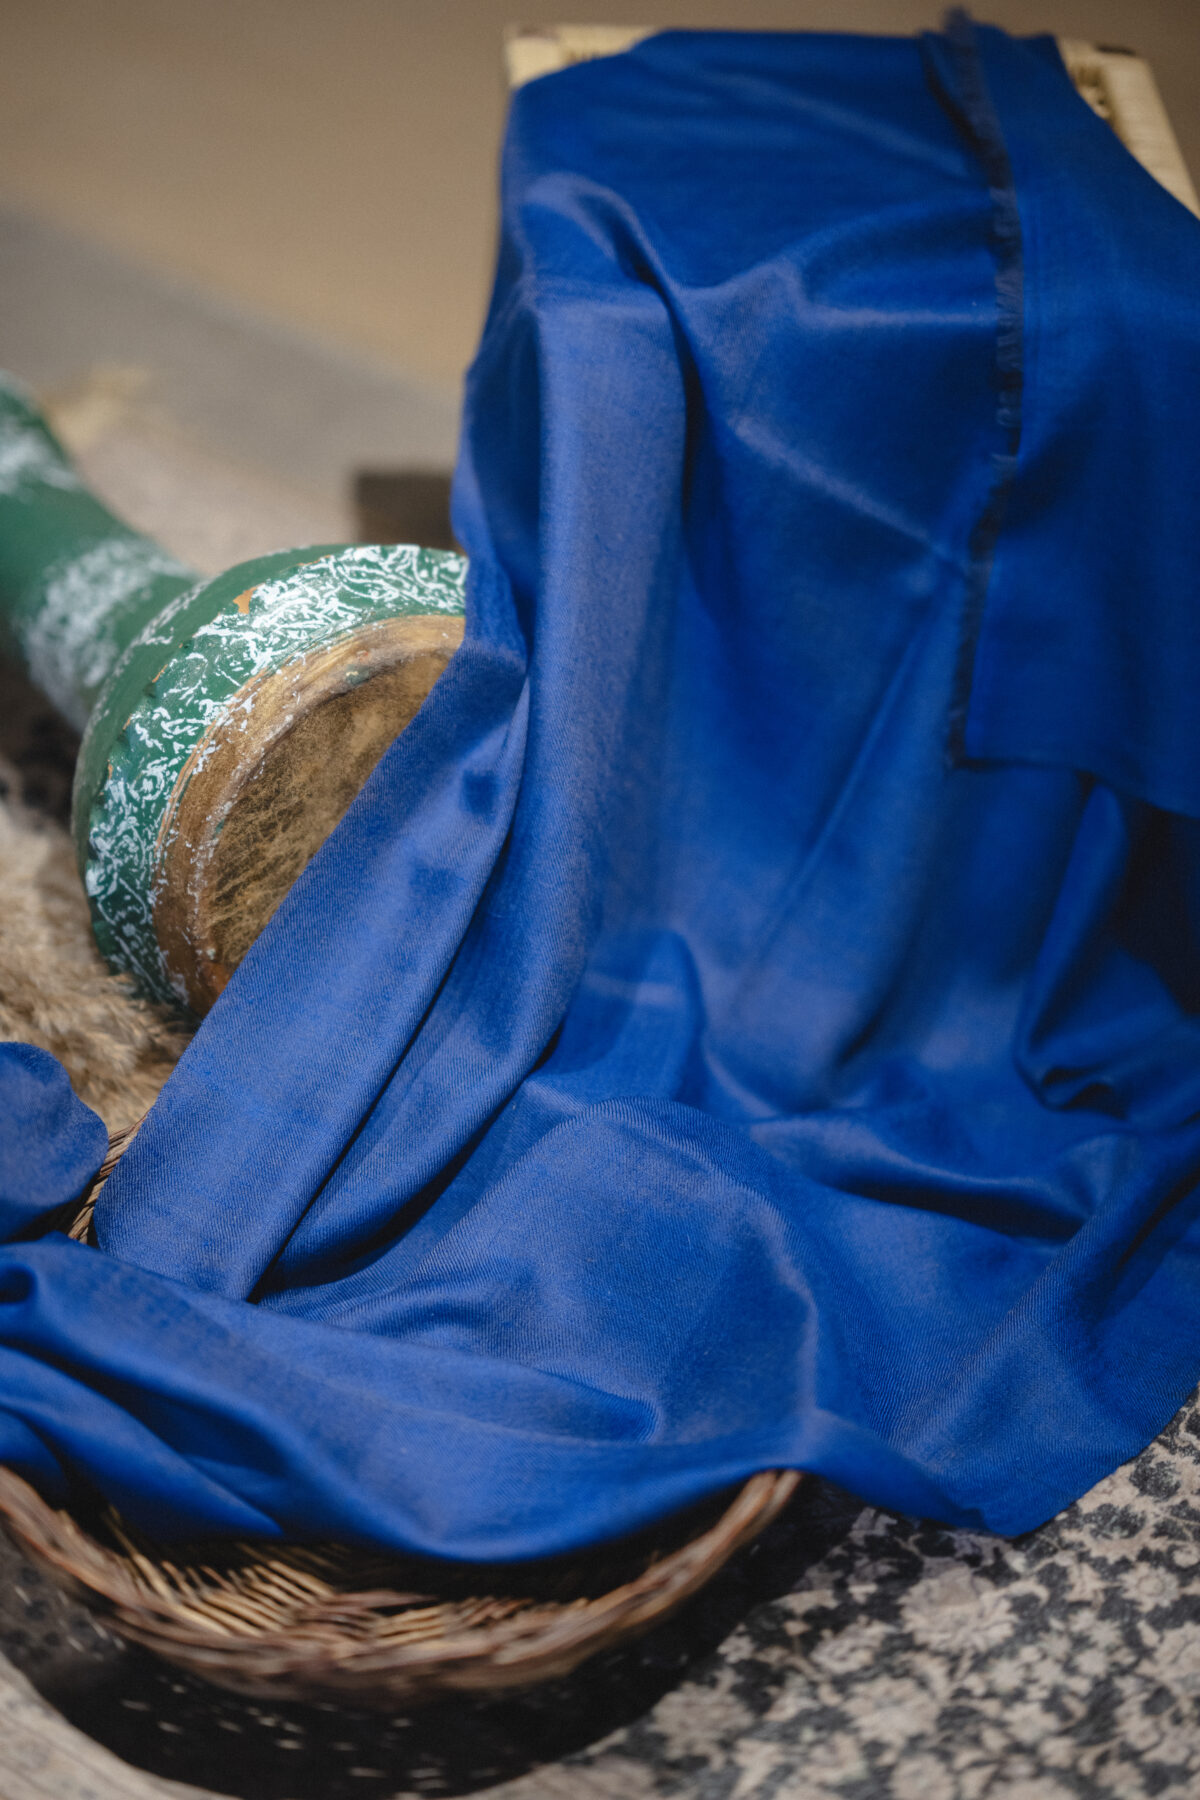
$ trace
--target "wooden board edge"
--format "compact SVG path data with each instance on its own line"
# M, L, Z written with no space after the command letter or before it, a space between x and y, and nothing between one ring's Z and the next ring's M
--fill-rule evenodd
M506 27L504 35L504 60L508 86L513 91L542 76L560 71L577 63L622 53L657 32L658 28L609 25L561 25L527 26L513 24Z
M1133 52L1097 46L1083 40L1059 36L1057 46L1076 89L1098 115L1108 122L1127 149L1160 184L1196 216L1200 218L1200 201L1176 139L1150 64Z

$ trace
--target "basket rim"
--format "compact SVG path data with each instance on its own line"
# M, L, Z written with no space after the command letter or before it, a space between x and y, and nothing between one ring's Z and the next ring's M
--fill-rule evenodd
M170 1592L142 1589L118 1554L97 1542L68 1510L55 1508L14 1471L0 1466L0 1518L16 1541L61 1584L101 1607L117 1633L192 1671L240 1691L272 1693L298 1681L297 1699L320 1691L346 1700L377 1683L390 1699L417 1689L503 1689L565 1674L596 1652L648 1628L679 1607L779 1513L804 1477L797 1470L767 1471L749 1477L714 1523L631 1579L595 1597L523 1607L508 1618L405 1644L297 1637L284 1628L236 1632L220 1628ZM261 1544L265 1563L288 1547L269 1539ZM153 1583L156 1573L153 1562L139 1554L138 1564ZM517 1587L522 1564L511 1564Z
M68 1509L55 1508L15 1471L0 1465L0 1521L15 1541L59 1584L98 1607L117 1633L183 1668L236 1691L283 1699L330 1698L375 1705L452 1690L499 1691L566 1674L590 1656L647 1629L677 1609L780 1512L804 1477L798 1470L762 1470L743 1481L715 1519L631 1577L604 1591L570 1600L537 1601L521 1594L521 1570L538 1564L480 1564L481 1584L494 1584L499 1570L512 1575L508 1593L472 1596L491 1615L482 1624L453 1624L444 1634L399 1641L350 1631L344 1614L387 1610L401 1595L379 1588L378 1569L405 1553L328 1543L299 1545L280 1540L230 1540L252 1570L288 1572L288 1554L333 1552L336 1558L370 1557L376 1579L368 1589L328 1589L331 1599L314 1607L311 1626L255 1621L262 1604L216 1604L221 1578L207 1566L211 1612L206 1611L205 1565L189 1562L189 1546L137 1546L114 1516L112 1528L120 1549L105 1545ZM92 1211L102 1185L141 1126L141 1118L130 1129L112 1134L106 1159L76 1204L68 1235L88 1243ZM431 1612L455 1605L434 1596ZM451 1565L459 1575L473 1565L458 1560Z

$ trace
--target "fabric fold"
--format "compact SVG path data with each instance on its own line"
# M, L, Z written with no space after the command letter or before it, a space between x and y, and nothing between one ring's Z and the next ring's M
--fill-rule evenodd
M1195 355L1191 274L1200 226L1142 176L1073 92L1051 42L955 27L950 40L676 32L529 84L515 97L506 140L497 285L466 396L454 515L471 566L464 648L230 982L99 1201L94 1251L52 1237L0 1251L0 1455L58 1496L98 1487L149 1531L327 1535L456 1557L539 1557L616 1535L765 1467L811 1468L885 1506L1012 1533L1031 1528L1145 1444L1200 1377L1197 877L1192 512L1154 483L1196 463L1198 426L1167 388Z

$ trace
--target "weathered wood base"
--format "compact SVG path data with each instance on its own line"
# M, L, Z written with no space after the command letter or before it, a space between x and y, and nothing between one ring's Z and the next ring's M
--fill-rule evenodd
M154 912L155 931L171 976L198 1014L208 1010L307 862L337 824L390 743L408 725L461 641L463 620L443 615L401 617L373 624L329 646L319 646L245 686L215 717L185 763L163 817Z

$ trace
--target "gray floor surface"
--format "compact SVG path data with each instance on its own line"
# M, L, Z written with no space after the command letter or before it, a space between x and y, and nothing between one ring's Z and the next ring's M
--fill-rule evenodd
M175 454L213 465L258 487L273 485L325 512L345 506L349 473L355 466L444 468L454 459L458 408L452 394L405 379L390 367L294 331L134 264L106 249L11 207L0 206L0 365L26 381L39 395L74 412L84 432L105 425L104 404L136 416L141 429L175 437Z

